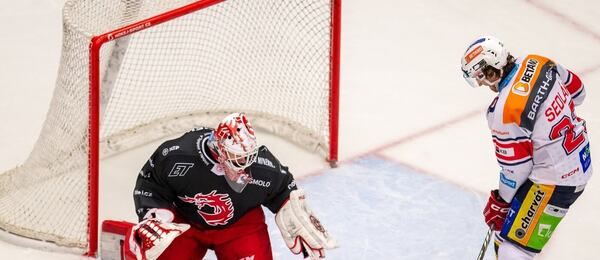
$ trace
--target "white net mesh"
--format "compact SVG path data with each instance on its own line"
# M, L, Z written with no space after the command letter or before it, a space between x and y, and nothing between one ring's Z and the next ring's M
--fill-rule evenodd
M254 125L280 135L327 156L329 145L329 110L331 34L331 0L229 0L105 44L101 50L101 123L100 132L102 156L106 156L167 135L188 130L195 126L214 126L228 112L246 112ZM53 99L42 131L32 153L24 164L0 175L0 228L23 236L55 242L60 245L87 248L88 198L88 146L89 44L92 36L99 35L187 4L194 1L151 0L78 0L68 2L64 9L64 31L62 59Z

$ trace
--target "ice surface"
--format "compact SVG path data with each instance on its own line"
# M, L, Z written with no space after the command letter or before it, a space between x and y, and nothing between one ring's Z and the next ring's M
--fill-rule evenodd
M486 199L479 194L464 188L415 171L405 166L394 163L376 156L367 156L343 165L336 169L328 170L319 175L298 182L298 186L306 190L308 203L330 234L338 240L341 247L326 253L334 259L474 259L478 254L487 229L481 218L481 212ZM267 215L275 259L299 259L290 253L284 243L272 218Z

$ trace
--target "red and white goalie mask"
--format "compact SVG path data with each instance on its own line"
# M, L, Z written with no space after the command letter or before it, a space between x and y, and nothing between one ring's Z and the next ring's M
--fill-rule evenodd
M240 184L245 184L251 180L251 175L244 170L256 161L258 152L258 146L254 130L243 113L233 113L224 118L214 131L213 136L213 144L217 154L217 161L222 165L226 176L229 181L236 182Z

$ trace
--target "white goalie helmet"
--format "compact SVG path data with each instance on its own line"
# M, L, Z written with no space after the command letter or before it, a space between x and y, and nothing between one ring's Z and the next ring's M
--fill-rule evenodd
M463 72L463 76L468 83L473 87L477 87L480 85L477 80L484 80L485 76L482 71L486 66L490 66L501 71L506 64L509 53L502 42L498 39L492 36L481 36L471 43L462 57L461 62L461 68Z
M214 131L213 136L213 146L217 153L217 160L224 166L226 175L233 180L244 174L244 169L250 166L256 161L258 152L258 145L254 130L246 117L243 113L234 113L225 117Z

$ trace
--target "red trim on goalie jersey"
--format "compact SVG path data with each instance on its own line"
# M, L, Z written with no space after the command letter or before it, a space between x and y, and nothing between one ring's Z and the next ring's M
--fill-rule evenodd
M526 137L505 139L498 138L497 136L493 136L493 141L495 146L496 154L498 162L504 165L516 165L524 163L532 159L533 146L530 139Z

